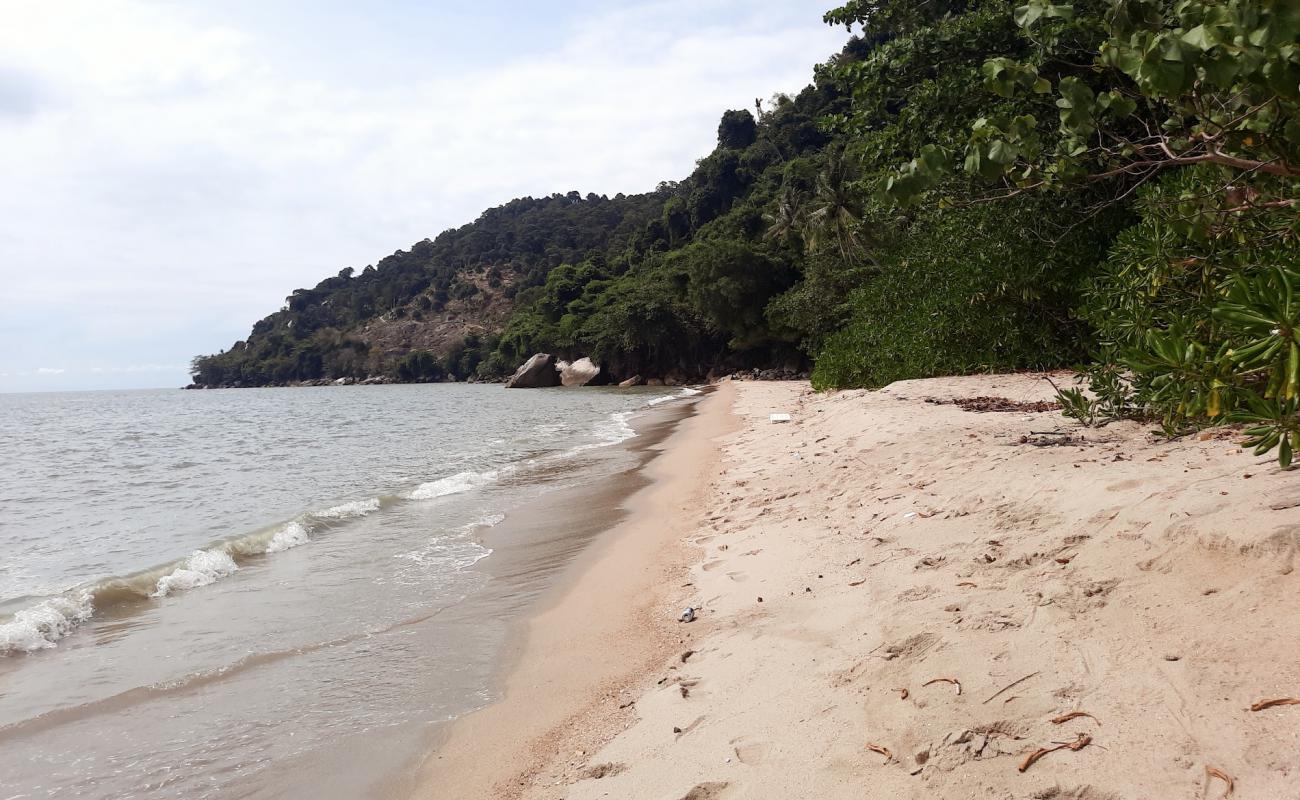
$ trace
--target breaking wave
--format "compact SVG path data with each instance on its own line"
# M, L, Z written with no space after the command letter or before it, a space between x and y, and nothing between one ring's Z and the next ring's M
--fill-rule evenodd
M280 525L215 543L184 558L128 575L105 578L41 600L16 612L7 619L0 617L0 655L50 648L92 616L95 610L117 604L166 597L177 592L209 585L238 571L240 560L284 551L308 542L314 533L353 518L361 517L380 509L384 505L380 498L369 498L307 513Z
M465 471L430 482L422 483L409 493L408 497L413 500L429 500L444 496L468 491L488 484L496 480L503 471L494 469L481 472L475 472Z
M0 654L16 651L26 652L53 647L56 641L66 635L93 613L91 593L84 591L48 598L32 606L19 610L7 621L0 624Z

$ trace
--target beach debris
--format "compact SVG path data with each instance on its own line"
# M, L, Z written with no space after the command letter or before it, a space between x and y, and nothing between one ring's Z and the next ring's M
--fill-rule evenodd
M922 684L923 687L938 683L948 683L953 684L956 688L956 695L960 696L962 693L962 687L960 682L958 679L950 677L939 677L930 680Z
M623 710L631 707L635 705L636 699L634 698L623 703L618 706L618 710Z
M1300 705L1300 698L1286 697L1288 698L1281 698L1258 701L1250 706L1250 711L1255 712L1269 708L1284 705Z
M1082 444L1083 440L1075 437L1068 433L1060 432L1032 432L1019 438L1019 443L1040 447L1058 446L1072 444Z
M1023 677L1016 680L999 690L982 702L983 705L988 703L1008 690L1040 674L1038 670Z
M1065 749L1077 752L1090 744L1092 740L1087 734L1079 733L1074 741L1066 743L1057 743L1049 747L1040 748L1029 754L1019 766L1018 771L1022 773L1026 771L1040 759L1050 753Z
M679 685L679 689L681 697L685 699L685 698L689 697L690 692L689 689L686 685Z
M894 690L900 693L900 700L906 700L909 696L909 691L906 687L902 687Z
M894 758L893 754L888 748L878 744L872 743L866 743L866 749L882 755L886 757L886 763L892 762Z
M903 514L903 519L909 519L914 518L918 516L918 512L912 511L914 512L908 512Z
M1233 793L1235 786L1235 782L1233 778L1221 770L1207 765L1205 768L1206 778L1206 793L1208 794L1209 781L1213 778L1217 778L1223 781L1226 785L1226 790L1223 796L1225 797L1229 796Z
M979 396L966 398L956 398L947 400L934 398L925 398L925 402L936 405L955 405L966 411L980 413L998 412L1009 413L1040 413L1060 410L1062 406L1058 402L1044 401L1020 402L1005 397L989 396Z
M693 650L685 650L680 657L681 662L684 663L692 656L697 652Z
M683 610L679 618L680 622L688 623L692 622L696 619L697 613L695 607L688 607Z
M847 585L850 587L856 587L861 585L865 583L867 579L859 579L861 580L852 581Z
M1100 721L1094 716L1089 713L1082 711L1073 711L1053 718L1049 721L1053 724L1059 725L1074 719L1085 717L1092 719L1100 725Z
M773 413L768 416L771 423L787 423L792 421L792 416L787 413Z

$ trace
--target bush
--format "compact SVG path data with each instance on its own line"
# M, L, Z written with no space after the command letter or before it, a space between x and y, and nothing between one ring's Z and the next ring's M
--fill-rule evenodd
M898 380L975 372L1054 368L1084 358L1085 329L1073 314L1082 281L1128 215L1121 209L1112 209L1085 226L1071 226L1083 213L1084 199L1022 195L1006 203L924 212L896 248L882 255L881 273L851 295L848 326L830 336L817 356L812 378L815 387L878 387Z

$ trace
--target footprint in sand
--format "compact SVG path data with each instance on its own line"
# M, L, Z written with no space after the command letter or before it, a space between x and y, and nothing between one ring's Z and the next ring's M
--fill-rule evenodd
M747 737L741 737L733 740L729 743L732 747L736 758L739 762L748 765L756 765L762 763L771 747L766 743L753 740Z
M727 782L709 782L696 785L680 799L683 800L707 800L720 797L729 785Z
M611 763L613 762L594 765L583 771L582 777L588 779L599 779L619 774L627 769L626 763Z
M748 576L746 573L733 571L726 573L728 578L735 582L744 582L748 580Z
M719 559L718 559L704 563L701 567L704 571L712 571L725 563Z

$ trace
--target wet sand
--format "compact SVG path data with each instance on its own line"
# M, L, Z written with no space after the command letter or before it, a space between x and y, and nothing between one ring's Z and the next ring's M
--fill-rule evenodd
M623 503L623 521L608 530L571 563L527 623L499 702L452 723L415 778L414 791L400 791L394 797L511 797L532 782L553 757L560 742L567 748L597 747L617 713L629 683L655 667L682 630L675 617L680 580L694 549L682 543L703 500L717 453L715 438L729 430L732 385L725 384L698 403L695 415L680 421L665 440L648 445L648 451L659 454L644 469L646 484Z

